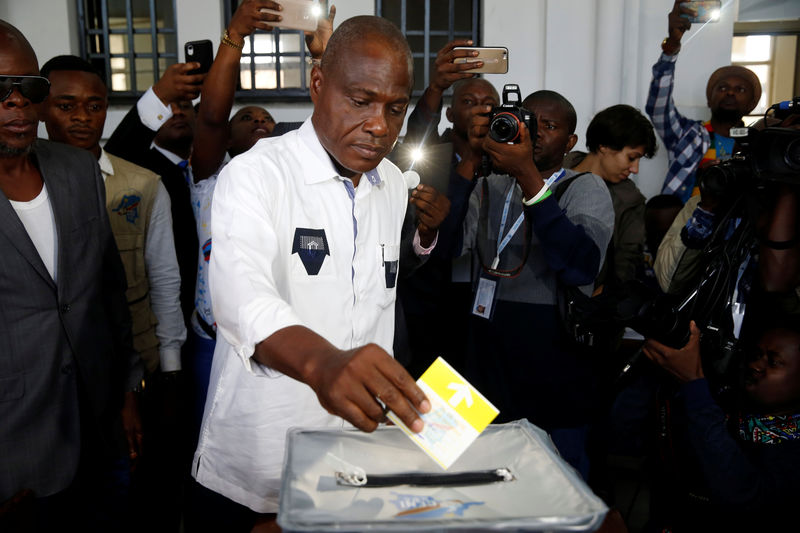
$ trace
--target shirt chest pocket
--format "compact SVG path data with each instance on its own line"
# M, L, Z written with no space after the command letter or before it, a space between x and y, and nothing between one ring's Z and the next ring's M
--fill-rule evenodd
M397 244L379 244L380 264L380 272L383 274L384 288L388 290L396 287L399 265L400 246Z
M384 243L377 246L375 259L377 268L375 283L380 285L379 298L378 304L384 308L394 304L396 297L396 289L399 273L399 262L400 248L399 244L388 244Z
M304 228L297 227L295 231L292 245L290 262L292 266L291 271L293 278L301 281L306 280L310 282L328 279L335 277L335 262L332 256L327 234L324 229Z

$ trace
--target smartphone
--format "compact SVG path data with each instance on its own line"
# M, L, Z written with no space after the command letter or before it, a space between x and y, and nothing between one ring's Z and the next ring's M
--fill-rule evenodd
M681 14L682 17L687 18L693 23L715 22L719 20L721 5L721 0L703 0L701 1L690 1L682 3L682 7L686 7L695 10L697 16L693 17L686 14Z
M505 47L456 47L452 50L474 50L478 52L478 55L474 57L463 57L454 59L454 63L457 64L481 60L485 64L481 67L463 71L469 73L481 73L504 74L508 72L508 49Z
M281 15L282 20L278 22L268 22L271 26L279 28L300 30L314 32L317 28L318 19L322 14L322 8L318 2L314 0L277 0L282 7L282 11L277 11L264 8L260 9L261 12Z
M206 39L206 40L191 41L186 43L184 48L185 52L185 62L197 62L201 64L200 68L190 71L189 74L199 74L208 72L213 61L213 45L211 41Z

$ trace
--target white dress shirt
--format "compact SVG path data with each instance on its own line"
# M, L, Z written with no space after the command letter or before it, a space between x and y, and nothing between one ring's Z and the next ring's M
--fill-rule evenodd
M387 160L362 176L355 190L350 180L339 176L308 119L300 129L275 138L261 139L250 151L233 159L222 171L217 182L212 209L213 251L210 264L210 287L218 335L202 429L192 471L199 483L258 512L277 512L286 429L295 426L342 426L342 419L329 415L320 405L311 388L252 360L255 345L284 327L305 325L340 349L350 349L374 342L391 354L394 333L395 273L401 239L401 229L409 197L400 170ZM315 275L313 256L323 261Z
M181 282L173 237L170 199L165 187L159 180L145 237L144 258L150 292L150 304L157 321L155 333L159 341L160 371L167 372L181 370L180 349L186 338L186 330L180 305L179 296ZM114 174L114 167L103 149L98 161L104 181Z

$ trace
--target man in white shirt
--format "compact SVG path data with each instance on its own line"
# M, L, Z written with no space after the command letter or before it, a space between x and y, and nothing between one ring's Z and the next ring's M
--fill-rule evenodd
M346 421L363 430L372 432L385 417L384 404L416 432L423 428L418 412L427 412L431 406L410 375L390 355L394 331L394 305L402 226L409 196L400 170L383 158L390 152L402 127L413 82L411 53L401 32L384 18L363 16L346 20L332 35L319 66L312 68L310 90L315 112L299 130L259 141L250 151L233 159L220 174L212 209L214 248L211 258L210 289L219 332L205 414L193 470L197 482L239 505L251 518L242 522L243 531L264 513L276 513L286 430L292 426L341 426ZM423 188L411 194L420 221L413 246L418 255L430 252L442 217ZM205 507L208 516L220 510Z

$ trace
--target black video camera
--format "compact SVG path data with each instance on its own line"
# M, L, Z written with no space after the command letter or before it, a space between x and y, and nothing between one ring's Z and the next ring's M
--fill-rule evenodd
M800 186L800 130L782 127L767 127L761 130L753 128L731 128L731 137L735 138L740 149L733 157L718 164L707 167L698 173L698 182L702 193L719 198L737 197L744 192L764 186L768 182L777 182ZM784 119L793 114L800 114L800 97L796 97L792 101L775 104L769 108L775 110L775 118Z
M493 108L489 115L489 136L495 141L501 143L518 143L522 124L526 125L533 139L536 135L536 118L534 114L521 106L521 94L517 84L506 84L503 89L503 103L499 106ZM515 100L510 99L511 94L515 95Z

